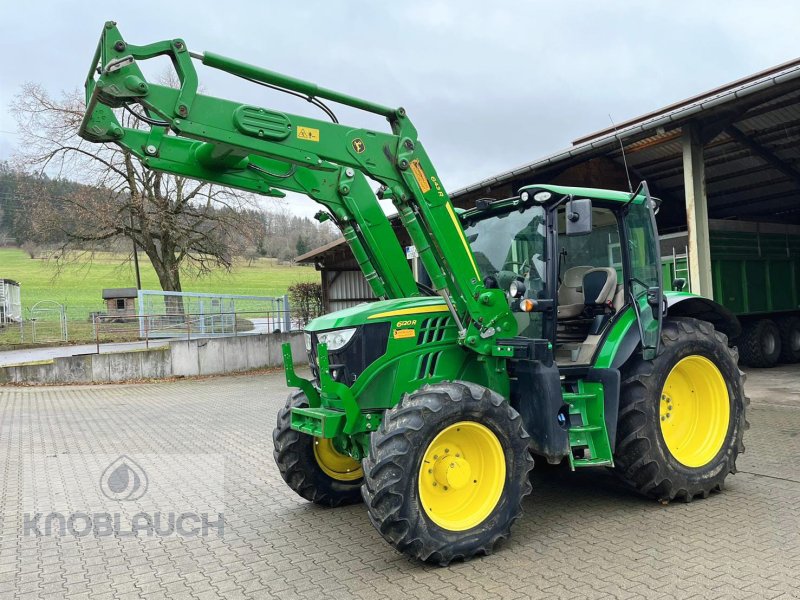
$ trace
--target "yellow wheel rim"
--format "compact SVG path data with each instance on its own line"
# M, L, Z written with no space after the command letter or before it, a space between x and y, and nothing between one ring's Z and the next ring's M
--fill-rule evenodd
M717 454L725 441L730 419L730 404L728 391L723 377L716 365L706 358L698 355L691 355L680 360L670 372L665 382L660 400L660 425L663 438L672 456L684 466L695 468L708 464Z
M476 526L485 520L495 508L503 492L506 475L505 457L501 443L493 432L483 425L472 421L463 421L454 424L441 431L425 450L419 473L419 491L420 501L428 517L441 528L453 531L463 531Z
M363 477L363 471L360 463L348 455L340 453L334 446L331 439L318 438L314 438L314 454L317 462L324 473L335 480L344 481L352 481L357 480Z

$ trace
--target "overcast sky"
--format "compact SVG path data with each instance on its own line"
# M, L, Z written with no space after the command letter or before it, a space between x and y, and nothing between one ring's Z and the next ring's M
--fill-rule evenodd
M374 1L167 1L95 2L0 0L0 160L10 158L16 145L14 120L7 105L25 81L39 82L53 94L82 85L104 21L114 19L126 40L137 45L182 36L191 51L213 51L385 104L406 107L447 189L453 190L567 147L574 138L608 126L610 113L617 123L755 72L800 56L797 28L800 18L800 2L611 1L535 2L488 0L378 2ZM314 107L199 66L206 93L315 116ZM340 121L373 128L385 128L386 122L333 105ZM314 213L310 201L291 205L304 214Z

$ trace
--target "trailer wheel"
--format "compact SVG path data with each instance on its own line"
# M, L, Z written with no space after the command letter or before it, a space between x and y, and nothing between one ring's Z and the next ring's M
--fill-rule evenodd
M800 318L793 316L788 316L776 320L780 332L781 342L781 347L780 362L791 364L792 363L800 362Z
M534 464L528 449L529 438L523 427L521 417L499 394L474 383L453 382L428 385L404 397L399 404L387 412L379 429L372 434L369 455L364 461L365 478L362 490L371 522L386 540L400 551L420 560L446 565L452 561L492 552L498 542L508 537L512 525L522 512L522 499L532 491L528 475Z
M737 455L744 451L742 437L747 425L744 412L749 401L744 394L744 374L738 369L736 350L728 347L726 336L716 331L710 323L690 318L673 318L665 320L662 332L662 351L653 361L645 361L637 354L624 366L614 467L618 476L632 488L643 494L665 502L678 498L688 502L699 496L705 498L713 491L721 490L727 475L734 472Z
M360 463L346 455L338 452L330 440L318 438L290 429L290 410L294 407L308 407L308 400L303 392L295 392L289 395L285 407L278 412L277 425L273 432L274 451L273 455L282 477L292 490L305 499L320 505L334 507L361 502L360 488L363 480L363 473Z
M776 324L768 319L761 319L744 324L742 333L737 340L737 345L739 349L742 364L753 367L768 368L775 366L780 359L782 350L781 333Z

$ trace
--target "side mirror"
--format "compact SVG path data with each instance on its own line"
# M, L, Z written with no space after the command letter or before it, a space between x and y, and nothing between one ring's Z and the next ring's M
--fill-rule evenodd
M675 278L672 282L672 287L674 291L679 291L677 292L683 291L683 290L687 283L685 278Z
M656 286L648 288L647 293L647 300L648 304L652 307L657 307L659 303L660 289Z
M566 202L566 236L590 234L592 230L592 203L591 199L574 199Z

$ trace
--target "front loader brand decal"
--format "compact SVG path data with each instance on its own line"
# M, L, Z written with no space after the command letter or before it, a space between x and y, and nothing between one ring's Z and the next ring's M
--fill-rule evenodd
M393 339L400 339L413 338L416 334L415 329L395 329L393 333Z
M423 194L430 191L431 187L424 172L418 159L415 159L410 162L410 167L415 178Z
M297 138L301 140L316 142L320 142L320 134L319 129L301 126L297 126Z
M362 139L360 138L355 138L352 142L352 146L355 152L359 154L363 153L365 149L365 145Z

